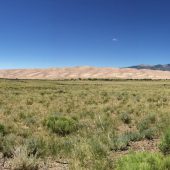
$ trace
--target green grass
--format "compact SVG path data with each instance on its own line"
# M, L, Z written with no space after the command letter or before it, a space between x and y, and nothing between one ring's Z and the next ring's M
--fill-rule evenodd
M126 151L126 153L133 151L130 143L145 140L151 142L155 139L162 139L160 146L155 146L155 152L150 156L156 159L160 157L166 160L166 156L159 156L159 152L164 152L165 148L169 147L169 142L166 137L162 137L169 126L170 120L170 81L161 81L114 80L110 81L94 80L51 81L50 81L40 80L0 80L0 151L9 159L14 159L16 148L25 147L28 154L24 160L40 159L44 160L51 157L55 160L60 160L67 161L70 169L114 169L118 158L117 153Z
M142 153L132 153L126 156L124 156L120 159L119 160L116 165L115 169L118 170L152 170L169 170L170 168L170 157L164 157L163 155L156 153L152 154L154 153L140 152Z

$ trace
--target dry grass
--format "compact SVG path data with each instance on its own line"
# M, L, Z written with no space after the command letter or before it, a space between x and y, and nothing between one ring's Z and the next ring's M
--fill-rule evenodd
M29 166L31 162L40 162L39 168L43 166L52 167L57 169L61 164L63 168L76 169L114 169L116 161L121 155L128 154L133 151L137 152L146 151L151 151L155 154L160 151L159 145L162 135L169 125L170 121L170 81L129 81L125 80L117 81L87 81L80 80L73 81L15 80L0 80L0 151L5 159L5 166L16 164L19 160L15 155L16 148L25 148L24 154L25 154L24 160ZM48 127L45 123L50 117L54 118ZM163 144L170 148L169 143ZM45 160L51 160L46 164ZM75 124L76 122L76 129L73 128Z

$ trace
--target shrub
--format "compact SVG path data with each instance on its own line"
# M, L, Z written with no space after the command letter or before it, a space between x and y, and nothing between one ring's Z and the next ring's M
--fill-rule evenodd
M168 157L164 157L160 154L156 153L152 153L142 152L140 153L130 154L121 158L117 161L115 169L118 170L152 170L163 170L170 169L170 162L169 164L170 158Z
M126 150L128 149L129 141L130 141L128 136L127 135L124 135L116 137L113 139L113 143L112 150L116 151L119 150L123 150L121 151Z
M26 104L28 105L32 105L33 103L33 98L29 98L31 99L27 99Z
M142 137L140 133L138 132L127 132L117 137L114 137L112 149L113 150L117 151L118 150L127 150L128 148L129 142L132 141L138 141L142 139Z
M36 123L36 119L35 114L29 113L25 113L21 112L19 115L20 118L24 120L24 121L27 126L34 125Z
M45 119L45 124L48 128L49 129L53 132L58 134L62 136L64 136L74 132L78 129L78 123L77 121L73 119L68 117L53 116L49 117L46 121Z
M47 145L45 141L41 138L29 138L26 143L27 145L28 154L31 155L36 155L37 157L42 156L42 157L45 156L47 149Z
M91 151L93 155L95 158L99 158L106 157L107 153L106 149L104 145L105 144L103 144L96 138L92 138L94 139L91 139L89 143L90 145Z
M11 166L13 170L37 170L39 169L38 162L35 156L32 155L28 156L28 152L26 148L27 147L22 146L24 147L17 148L14 152L14 157L15 158L11 159L10 163L11 161Z
M170 129L168 129L165 133L159 146L160 149L162 153L166 155L166 154L170 154Z
M154 124L156 120L156 118L154 114L149 114L148 116L141 120L137 127L139 131L143 137L143 138L150 139L148 140L155 138L153 137L157 134L157 130L154 125Z
M74 142L68 137L67 137L63 139L62 138L56 139L51 139L48 143L48 149L51 155L56 156L60 156L61 158L61 154L63 157L63 155L68 156L72 156L72 152L75 148L74 147Z
M5 135L6 134L6 130L4 125L2 124L0 124L0 133L1 135Z
M153 139L156 133L156 129L154 128L150 128L148 129L143 131L141 134L143 137L144 138L148 139L149 140Z
M106 131L110 131L110 130L115 128L114 120L113 119L110 113L103 113L105 114L101 113L100 114L96 114L96 117L97 121L96 122L97 128L101 128L102 130L106 132Z
M139 123L137 128L138 128L140 132L144 132L143 131L148 129L150 125L150 123L149 119L144 119L139 122L141 123Z
M130 141L138 141L142 139L142 135L138 132L129 132L125 133L125 134L129 140Z
M126 124L127 124L131 123L131 118L129 114L127 113L121 113L120 117L122 121Z
M8 158L13 157L14 146L15 146L17 141L16 138L18 137L14 136L16 135L10 134L6 136L4 136L1 140L1 148L0 146L1 150L0 149L1 153L2 151L3 157L7 157Z

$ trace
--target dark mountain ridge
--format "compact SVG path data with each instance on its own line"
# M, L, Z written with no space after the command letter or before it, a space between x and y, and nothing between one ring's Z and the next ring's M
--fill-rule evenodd
M127 68L143 69L157 70L166 71L170 71L170 64L160 65L162 64L152 65L148 65L140 64L142 65L131 66Z

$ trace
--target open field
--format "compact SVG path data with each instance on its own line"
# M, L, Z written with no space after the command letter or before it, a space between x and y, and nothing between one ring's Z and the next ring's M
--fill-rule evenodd
M0 78L19 79L42 79L55 80L72 79L76 79L80 78L85 79L91 78L104 79L170 79L170 71L151 70L147 69L143 69L125 68L97 67L93 67L85 66L83 67L71 67L40 69L18 69L0 70Z
M170 123L170 81L166 80L153 81L131 80L93 81L83 80L61 81L39 80L10 80L0 79L0 151L1 155L0 164L1 169L30 170L47 169L51 170L64 169L83 170L87 169L92 170L108 170L106 169L127 170L170 170L170 131L167 131Z

